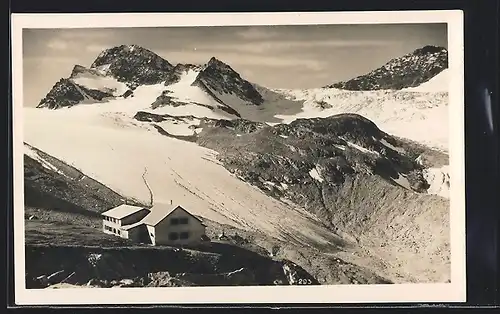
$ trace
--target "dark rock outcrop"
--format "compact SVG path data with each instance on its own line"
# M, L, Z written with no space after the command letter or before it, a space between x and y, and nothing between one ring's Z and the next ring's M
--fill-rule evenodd
M426 46L403 56L391 60L381 67L374 70L366 74L344 82L339 82L326 87L350 90L363 90L400 89L418 86L434 77L448 67L448 50L442 47L430 46Z
M96 102L105 100L105 99L113 96L110 92L93 89L90 89L77 84L70 79L60 79L53 87L45 97L40 102L36 108L44 108L55 109L74 106L88 100Z
M85 98L73 82L68 79L60 79L53 87L49 92L40 102L36 108L44 108L55 109L63 107L69 107L82 102Z
M109 73L116 77L119 81L128 83L132 85L155 84L159 83L165 80L168 76L173 67L169 62L151 51L136 45L121 45L103 51L92 64L90 68L97 68L101 66L107 66Z
M301 267L289 261L277 261L250 251L234 246L221 244L221 248L213 249L217 252L208 252L188 250L176 250L172 248L115 248L55 247L28 247L26 251L28 264L27 278L28 288L38 288L48 281L39 279L45 279L47 274L57 273L62 281L68 274L75 273L64 282L74 285L100 287L119 286L123 287L198 286L291 285L299 285L299 279L306 280L311 285L319 285L318 281Z
M243 78L227 64L213 57L212 57L206 65L204 69L201 71L193 84L201 86L205 86L213 92L216 92L222 94L232 94L243 100L248 102L249 104L260 105L263 103L263 96L256 90L254 86Z

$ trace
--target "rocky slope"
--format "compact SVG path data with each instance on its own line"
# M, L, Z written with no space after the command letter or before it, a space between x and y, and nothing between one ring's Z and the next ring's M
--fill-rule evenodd
M430 46L425 46L401 57L395 58L391 60L384 65L366 74L344 82L335 83L326 87L358 91L363 90L399 89L415 87L428 81L441 72L448 68L448 53L446 49L442 47Z
M415 267L428 276L434 276L426 267L442 264L444 273L449 265L449 201L441 196L429 195L435 184L427 169L444 167L448 162L448 156L436 150L384 133L370 120L354 114L342 114L325 118L299 119L289 124L270 125L241 119L229 120L203 119L197 127L203 130L191 136L175 138L194 142L219 152L218 158L228 170L242 180L258 187L270 196L280 200L287 199L309 210L333 231L356 243L393 251L393 256L412 255L419 263L406 262L408 268ZM135 118L144 122L162 121L173 117L157 116L141 112ZM157 130L163 135L172 136L158 126ZM437 281L444 275L439 272Z
M124 286L135 287L195 286L260 285L291 285L298 284L298 279L306 280L312 285L317 285L318 281L294 263L289 261L275 261L267 257L233 246L215 243L205 252L196 250L167 248L95 248L73 247L48 247L32 246L27 248L26 259L37 263L32 263L27 272L28 288L47 287L52 284L63 283L84 286L103 287Z

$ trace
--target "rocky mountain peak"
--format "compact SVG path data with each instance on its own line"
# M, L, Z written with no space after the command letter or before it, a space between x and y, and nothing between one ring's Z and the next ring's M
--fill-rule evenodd
M96 68L103 65L113 63L115 59L124 58L130 57L130 56L138 58L142 57L144 58L151 57L162 58L157 55L151 51L145 48L141 47L137 45L121 45L108 48L103 50L94 61L91 66L91 68Z
M193 84L209 89L213 92L221 95L226 94L232 94L251 104L258 105L263 104L263 97L252 84L243 78L229 65L214 57L212 57L198 75L194 83Z
M448 67L448 52L446 48L437 46L427 45L403 56L392 59L382 66L370 72L347 81L335 83L326 87L350 90L372 90L393 89L397 90L405 88L414 87L426 82Z
M44 98L40 102L37 106L37 108L41 108L56 109L64 107L70 107L79 104L86 100L92 99L97 102L113 96L111 93L104 91L89 89L81 85L77 84L70 78L63 78L58 81Z
M211 57L207 64L207 67L215 67L223 69L227 69L227 70L231 69L232 71L232 68L227 64L213 56L214 57Z
M416 49L412 54L417 55L423 55L435 53L446 52L446 48L438 46L430 45L429 45L424 46L424 47Z
M166 60L149 50L137 45L121 45L107 49L100 53L96 60L92 63L91 68L96 69L106 67L108 73L116 77L119 81L142 85L143 84L156 84L164 81L168 74L173 69L173 65Z

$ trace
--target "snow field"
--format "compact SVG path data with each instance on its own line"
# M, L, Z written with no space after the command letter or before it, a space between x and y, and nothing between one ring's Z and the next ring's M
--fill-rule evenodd
M128 89L125 83L120 82L114 78L109 76L102 76L94 75L87 73L78 76L72 79L73 82L89 89L100 90L100 91L111 92L115 96L120 96L124 94Z
M300 118L326 117L343 113L355 113L363 116L373 121L384 132L401 137L410 139L440 150L448 151L449 130L448 125L448 102L447 97L440 94L402 91L346 91L335 89L323 89L300 90L283 90L282 92L294 99L305 100L300 113L292 115L275 115L285 123L289 123ZM332 107L323 109L318 105L323 102L328 104Z
M149 111L159 114L166 114L178 116L191 115L198 117L204 117L216 119L235 119L237 117L226 112L219 108L223 106L199 87L191 85L195 80L200 71L190 69L182 75L180 80L176 83L165 87L165 89L172 92L168 95L181 102L189 104L175 107L173 106L165 106ZM200 104L206 105L202 107Z
M449 75L449 69L446 69L441 72L432 78L428 81L416 87L409 88L405 89L406 91L423 92L430 92L428 93L437 92L449 92L449 84L450 80Z
M163 128L167 132L172 135L189 136L193 135L201 130L201 128L195 128L202 122L198 119L189 119L186 118L182 119L177 119L179 120L170 119L156 124Z

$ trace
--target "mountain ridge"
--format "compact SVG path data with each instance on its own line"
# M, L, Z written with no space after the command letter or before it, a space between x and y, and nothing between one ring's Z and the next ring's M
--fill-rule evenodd
M446 48L432 45L428 45L401 56L390 60L380 67L365 74L346 81L339 82L325 86L327 88L335 88L356 91L366 90L401 89L415 87L428 81L437 75L443 70L448 68L448 52Z
M89 68L78 64L74 66L69 77L62 79L55 84L49 92L38 104L37 108L57 109L77 105L87 99L94 100L98 102L110 97L130 97L137 86L163 83L167 87L178 83L184 75L190 71L198 72L191 85L199 88L211 98L221 105L224 110L236 116L240 116L237 111L232 108L221 97L237 98L251 105L261 105L264 100L262 96L251 83L243 78L227 64L212 56L207 63L200 65L179 63L174 65L153 52L149 50L136 45L119 45L102 51L92 63ZM154 106L158 106L163 101L160 97ZM162 98L170 101L170 97L163 94ZM80 91L81 87L85 89L85 93Z

